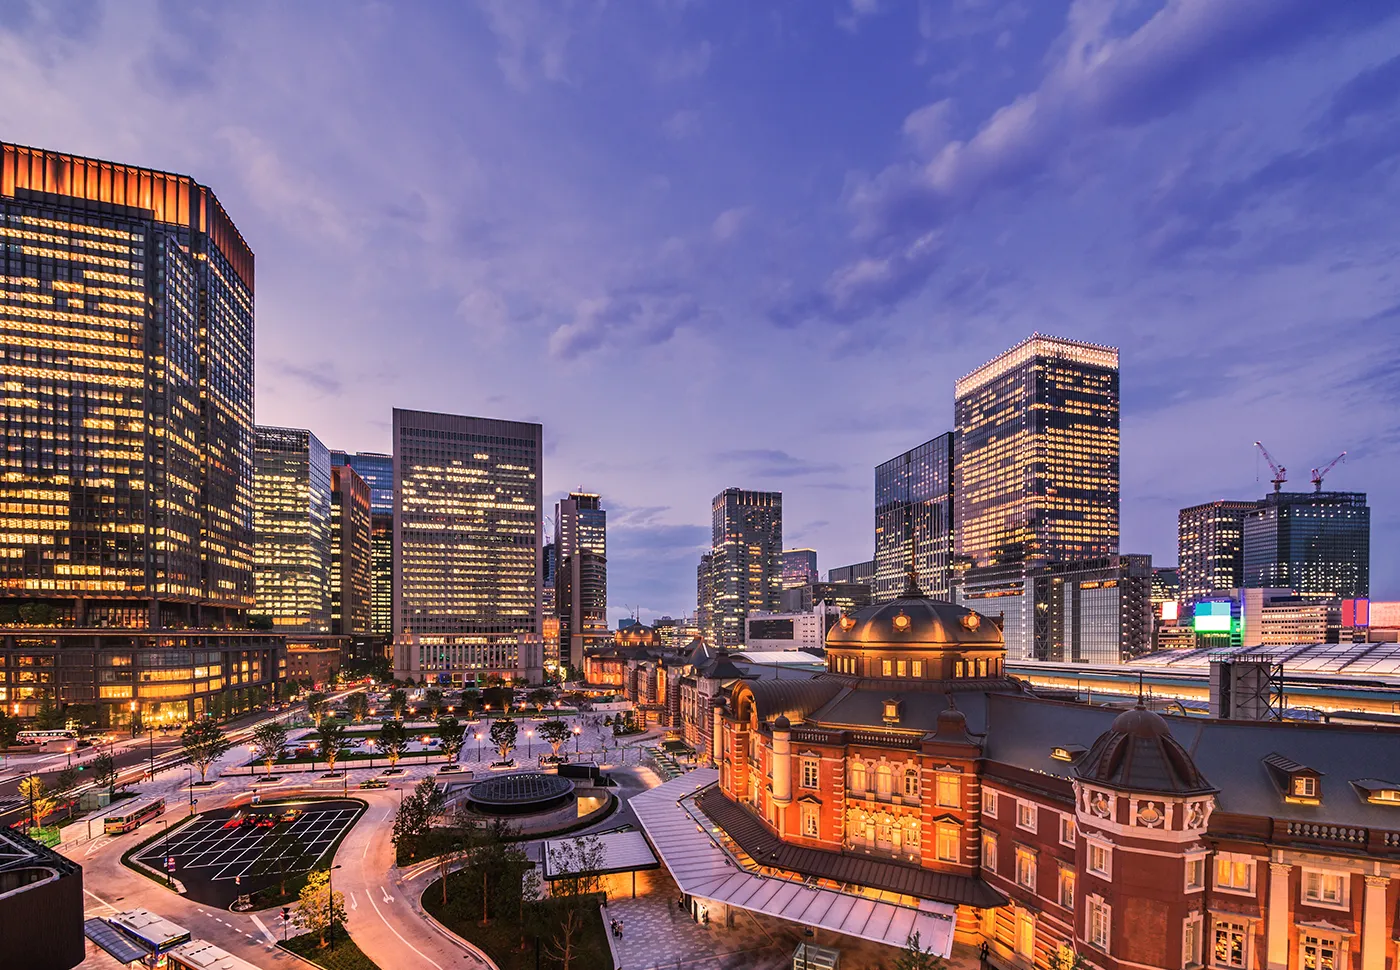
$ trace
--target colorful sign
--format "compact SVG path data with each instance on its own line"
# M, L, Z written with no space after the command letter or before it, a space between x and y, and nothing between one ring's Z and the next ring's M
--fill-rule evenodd
M1222 632L1227 633L1232 630L1232 619L1231 615L1232 605L1230 601L1205 601L1195 604L1193 629L1198 633Z

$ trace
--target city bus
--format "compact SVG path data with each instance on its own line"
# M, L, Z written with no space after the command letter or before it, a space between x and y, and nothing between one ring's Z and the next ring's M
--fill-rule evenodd
M22 730L18 732L16 737L17 743L22 745L35 744L41 745L53 741L76 740L78 736L77 730L67 729L54 729L52 730Z
M146 821L159 816L165 811L165 798L159 797L153 799L135 802L128 807L121 805L113 806L105 818L104 831L108 834L118 834L127 832L138 827Z
M233 955L213 944L198 938L194 938L165 952L167 970L239 970L259 970L258 967Z

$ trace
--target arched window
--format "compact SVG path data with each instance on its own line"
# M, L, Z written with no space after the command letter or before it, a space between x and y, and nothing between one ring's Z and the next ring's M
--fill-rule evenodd
M892 772L890 766L886 764L880 764L876 770L876 788L877 794L884 795L888 795L892 793Z
M919 845L919 822L916 818L906 817L903 822L905 844L912 847Z
M867 788L867 772L865 762L856 759L851 766L851 787L853 791L864 792Z
M919 791L919 781L917 769L909 768L904 772L904 783L903 794L906 796L917 796Z

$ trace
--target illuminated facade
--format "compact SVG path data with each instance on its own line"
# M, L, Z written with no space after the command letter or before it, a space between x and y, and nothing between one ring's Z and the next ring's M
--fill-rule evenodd
M576 671L582 670L585 650L611 638L607 620L607 569L606 514L596 493L574 492L556 505L553 550L556 562L554 598L555 612L559 622L560 660Z
M538 680L542 677L543 645L538 607L541 566L538 552L542 528L542 427L538 424L394 409L394 669L396 678L452 683L472 682L492 674Z
M304 633L331 633L332 563L332 517L331 468L328 449L308 430L260 427L256 429L255 474L255 569L256 613L269 618L277 631Z
M874 559L833 568L828 570L826 580L830 583L856 583L869 585L873 588L875 576L875 564Z
M1281 492L1268 494L1244 519L1243 586L1289 588L1303 595L1339 598L1369 597L1370 510L1364 493L1319 491L1302 493Z
M393 544L394 476L392 456L379 453L350 453L332 450L331 464L349 466L369 485L371 514L371 632L388 637L393 633Z
M1119 381L1117 349L1036 334L958 381L955 390L957 488L955 492L956 549L961 562L971 568L1093 559L1119 552Z
M709 617L715 643L725 648L743 644L745 619L750 612L776 612L781 608L782 494L730 488L716 495L712 503L712 550Z
M0 538L0 596L17 606L44 605L59 625L143 627L221 625L252 605L253 256L211 191L186 177L0 143L0 323L6 391L0 406L6 448L0 459L0 500L9 516Z
M6 447L0 454L0 504L6 515L0 534L0 627L43 627L35 636L6 635L0 661L0 701L31 715L42 701L96 705L101 724L130 719L132 703L146 715L188 716L202 708L211 684L268 687L277 679L280 641L268 634L242 637L260 680L229 675L245 653L209 636L174 632L242 627L253 599L253 405L254 257L211 190L184 176L0 143L0 370L5 386L0 409ZM164 630L194 651L190 658L164 650Z
M814 549L803 548L783 551L782 557L782 588L786 590L798 588L818 581L817 554Z
M1220 500L1179 510L1178 522L1178 558L1179 600L1182 611L1189 614L1189 607L1215 590L1232 589L1243 585L1244 522L1247 515L1259 506L1257 502Z
M696 572L697 584L697 599L696 624L700 631L700 636L714 643L715 635L712 609L714 604L714 553L702 553Z
M371 631L372 584L371 491L364 481L349 465L332 465L331 470L331 581L331 623L333 632L342 635L364 634Z
M875 578L872 598L877 602L896 598L906 585L911 564L919 586L935 598L946 599L952 596L954 541L954 434L950 432L939 436L875 468Z
M1395 928L1400 875L1400 781L1374 777L1400 737L1393 728L1160 716L1140 705L1129 710L1043 698L1003 673L1001 644L993 620L912 594L849 616L827 636L827 672L807 680L729 679L706 705L684 695L679 709L687 739L706 721L711 764L632 802L642 826L696 916L723 927L749 908L820 931L824 945L842 949L851 936L888 945L895 963L912 927L934 953L971 967L982 945L998 967L1031 968L1077 964L1106 970L1388 970L1400 956Z

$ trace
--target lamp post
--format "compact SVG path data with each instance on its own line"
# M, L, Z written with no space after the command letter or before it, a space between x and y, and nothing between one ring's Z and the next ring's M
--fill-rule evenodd
M576 756L578 756L580 752L580 745L581 727L576 724L573 729L576 740Z
M477 742L476 760L478 763L481 759L481 745L482 735L480 732L476 732L474 736Z
M532 757L532 746L533 730L527 730L527 760Z
M154 760L153 737L154 724L148 724L148 746L150 765L149 777L152 781L154 777Z
M71 769L72 765L71 757L74 749L72 745L68 745L65 749L67 756L67 767Z
M187 765L187 781L188 779L187 789L189 797L189 814L192 815L194 806L193 791L192 764Z
M328 910L330 926L329 930L330 936L330 948L334 951L335 907L334 902L333 879L332 873L336 869L341 868L341 864L336 864L329 867L327 871L328 877Z
M165 865L167 880L167 886L169 889L173 885L172 881L169 852L169 844L168 840L169 828L168 820L162 819L164 842L164 846L163 857Z

